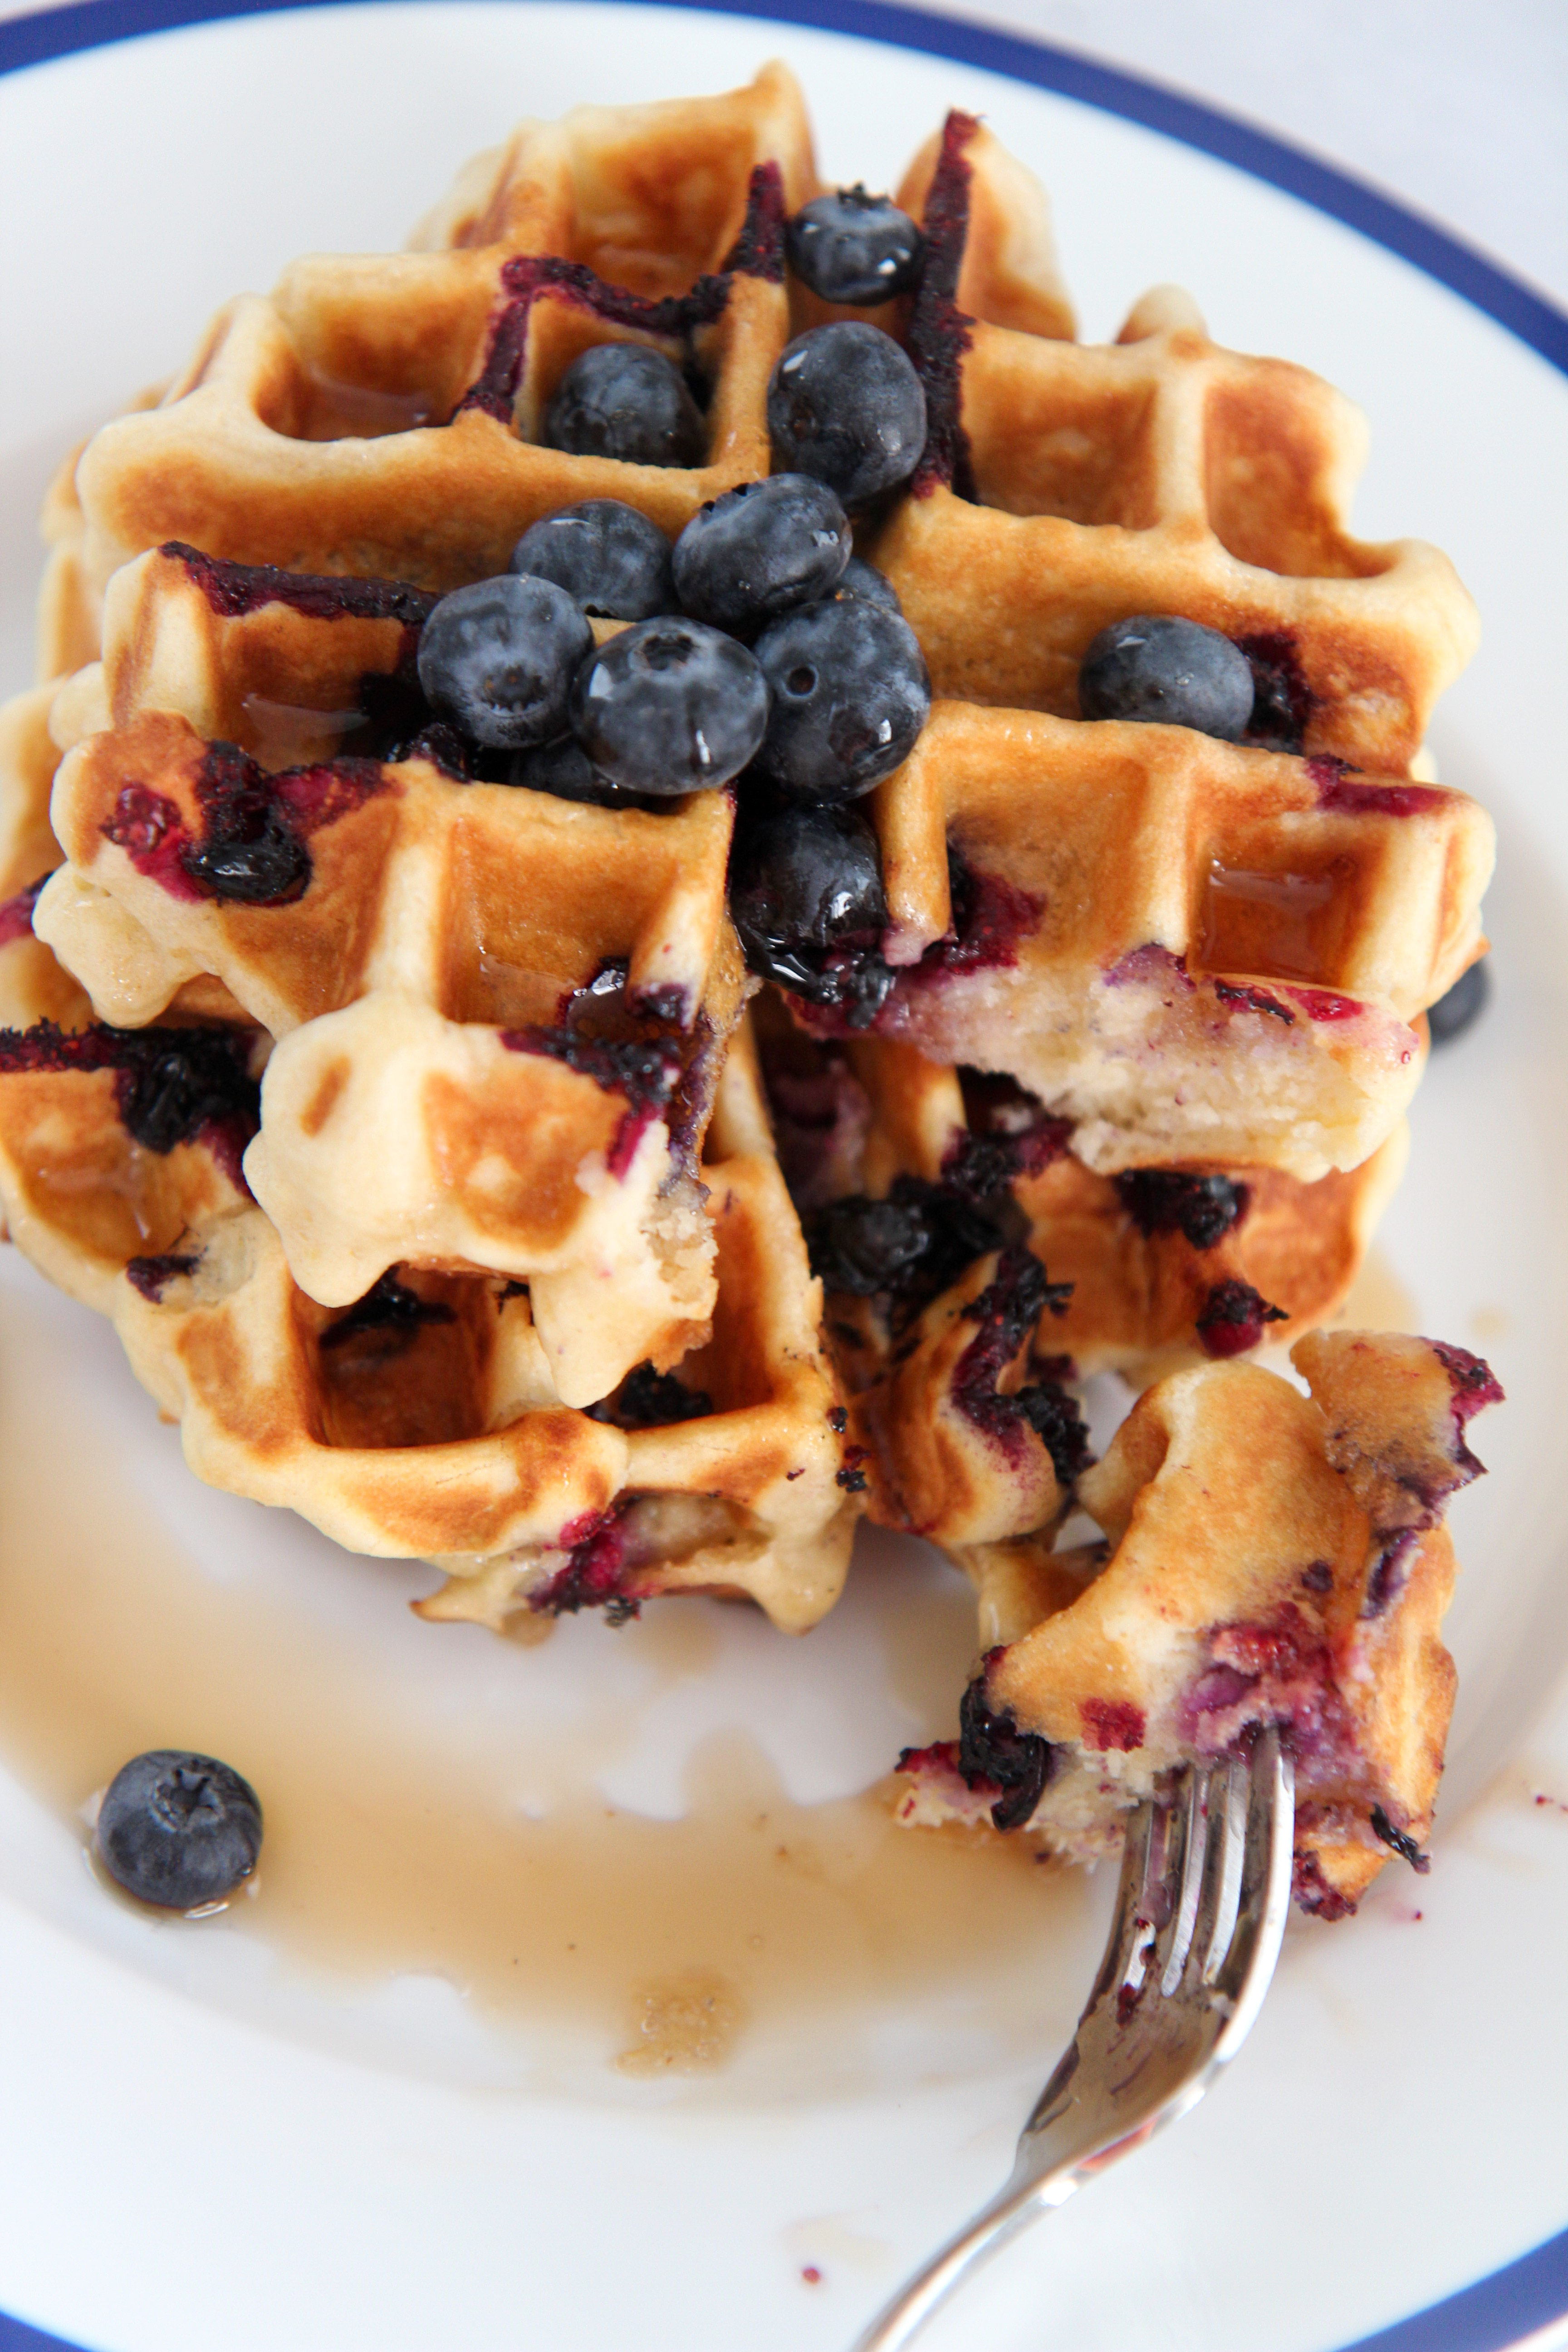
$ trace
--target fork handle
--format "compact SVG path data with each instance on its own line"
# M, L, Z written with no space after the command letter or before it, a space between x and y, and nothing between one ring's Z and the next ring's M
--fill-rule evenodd
M1005 2247L1040 2214L1063 2204L1086 2178L1145 2137L1141 2131L1111 2147L1087 2158L1079 2147L1043 2172L1023 2154L1006 2186L959 2232L950 2239L921 2271L909 2280L856 2341L850 2352L895 2352L909 2343L968 2274Z

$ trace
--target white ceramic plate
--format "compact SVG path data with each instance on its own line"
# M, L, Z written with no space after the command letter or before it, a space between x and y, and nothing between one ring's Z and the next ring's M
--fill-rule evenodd
M101 1328L8 1256L0 1268L0 1580L55 1575L59 1643L26 1738L15 1670L0 1726L20 1764L0 1787L0 2302L100 2352L824 2352L844 2344L909 2264L991 2189L1086 1987L1109 1887L1052 1877L1002 1905L933 1874L934 1927L857 1889L856 1819L833 1807L881 1772L902 1742L948 1727L969 1641L957 1584L911 1547L865 1559L843 1610L803 1645L710 1603L666 1604L625 1633L578 1622L533 1652L416 1625L396 1604L428 1577L346 1559L298 1524L196 1487ZM1510 1393L1479 1440L1493 1474L1453 1514L1466 1573L1449 1626L1463 1680L1431 1878L1387 1873L1353 1924L1292 1931L1263 2023L1219 2095L967 2290L929 2341L995 2352L1329 2352L1484 2277L1568 2223L1560 2116L1568 2092L1568 2013L1556 1990L1568 1918L1568 1583L1557 1410L1566 1305L1568 814L1560 761L1567 387L1543 359L1443 285L1308 205L1169 138L964 60L1010 45L910 17L946 58L795 26L644 5L407 4L268 14L85 51L0 80L6 373L0 394L0 687L26 682L37 494L72 437L181 358L212 307L300 251L395 246L462 160L524 112L727 87L783 53L806 83L827 175L886 185L950 103L978 109L1047 183L1086 334L1106 335L1147 283L1190 284L1222 341L1304 360L1363 403L1375 435L1356 526L1368 538L1415 530L1452 551L1486 614L1487 644L1434 731L1442 771L1497 813L1496 998L1482 1025L1434 1063L1417 1106L1413 1171L1385 1227L1385 1255L1426 1328L1488 1353ZM773 1808L799 1845L795 1897L768 1914L781 1952L725 2071L647 2084L611 2070L625 2025L594 2006L498 2022L425 1969L380 1984L280 1959L255 1919L149 1927L86 1874L58 1706L88 1711L108 1755L149 1689L187 1688L190 1712L165 1737L201 1739L201 1661L221 1660L226 1717L333 1780L353 1853L358 1765L384 1789L398 1747L422 1870L444 1805L497 1789L519 1819L616 1821L584 1868L644 1874L580 1892L613 1946L616 1900L647 1937L649 1853L693 1786L710 1811ZM671 1966L710 1960L697 1899L665 1934ZM731 1937L742 1915L708 1874Z

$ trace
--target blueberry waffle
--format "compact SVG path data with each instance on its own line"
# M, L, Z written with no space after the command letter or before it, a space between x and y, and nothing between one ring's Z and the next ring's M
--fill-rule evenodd
M247 1190L240 1160L257 1125L268 1038L255 1027L179 1017L131 1030L107 1026L27 924L31 892L0 909L0 1186L10 1235L53 1281L112 1318L137 1374L181 1432L187 1462L208 1484L298 1511L347 1548L379 1556L431 1558L448 1576L422 1613L494 1625L594 1606L622 1616L658 1592L693 1590L750 1595L786 1631L802 1631L831 1606L842 1584L860 1503L845 1465L842 1406L818 1333L820 1298L788 1197L744 1094L712 1129L704 1209L717 1274L710 1334L669 1372L638 1363L586 1412L563 1406L525 1286L494 1276L394 1265L345 1311L322 1307L294 1283L276 1231Z
M84 527L61 542L59 599L99 595L121 562L174 537L219 556L302 570L394 575L438 592L500 570L521 531L561 506L600 495L630 500L672 535L717 491L768 471L767 383L793 325L825 315L801 279L785 286L784 224L818 188L804 102L791 74L775 63L743 89L715 98L616 109L581 107L557 123L524 122L504 148L474 160L400 256L312 257L294 265L269 298L242 297L218 315L187 368L151 407L100 432L76 471ZM974 163L979 227L963 291L972 308L1034 332L1070 332L1039 189L994 142L984 140ZM665 439L553 430L552 412L575 362L606 343L662 356L689 394Z
M587 1405L645 1358L665 1370L701 1339L712 1304L712 1240L699 1199L697 1163L723 1046L747 983L723 905L731 809L724 793L696 793L664 814L594 806L460 776L423 709L410 656L434 601L402 584L280 575L165 551L122 568L105 604L105 660L62 688L54 707L57 734L87 727L55 783L54 825L70 859L43 891L34 922L89 990L100 1019L126 1029L160 1018L171 1004L245 1018L276 1039L247 1173L303 1288L326 1307L348 1306L395 1263L474 1267L527 1281L563 1401Z
M506 1619L684 1585L753 1592L782 1624L809 1623L836 1595L857 1512L935 1535L996 1591L1075 1596L1089 1565L1050 1549L1088 1459L1071 1377L1233 1355L1331 1311L1397 1174L1431 1007L1478 956L1491 828L1420 756L1428 710L1473 644L1469 600L1435 550L1356 543L1342 520L1362 439L1352 411L1301 370L1218 351L1185 296L1157 292L1106 351L1076 343L1038 187L972 117L951 115L891 200L819 185L798 90L776 66L729 97L532 122L468 171L404 256L309 260L218 318L184 375L92 440L51 492L40 688L0 719L13 1026L0 1051L0 1175L17 1238L114 1318L202 1475L303 1512L356 1549L439 1557L451 1577L426 1613ZM771 1124L743 1006L762 981L831 1098L809 1169L775 1076ZM828 1283L839 1389L783 1157ZM1389 1783L1399 1836L1417 1816Z
M846 1387L874 1518L953 1548L1011 1538L1056 1524L1085 1458L1076 1382L1115 1370L1139 1387L1182 1365L1292 1340L1341 1307L1404 1166L1409 1141L1403 1125L1360 1169L1306 1183L1265 1168L1163 1167L1099 1175L1075 1155L1073 1129L1006 1079L936 1065L896 1040L807 1041L767 998L753 1011L780 1151L827 1296L827 1336Z
M1237 1750L1258 1725L1283 1725L1296 1762L1295 1895L1304 1909L1331 1919L1351 1911L1391 1853L1424 1871L1456 1677L1439 1633L1456 1568L1443 1517L1449 1496L1481 1472L1464 1434L1470 1415L1502 1394L1485 1364L1465 1351L1419 1339L1312 1333L1292 1350L1311 1397L1254 1365L1217 1364L1165 1379L1142 1397L1101 1462L1077 1480L1077 1499L1104 1530L1105 1542L1055 1552L1048 1540L979 1547L965 1560L980 1591L984 1664L963 1698L961 1739L904 1755L900 1817L911 1824L959 1819L1026 1832L1047 1850L1086 1860L1113 1843L1128 1812L1177 1764Z

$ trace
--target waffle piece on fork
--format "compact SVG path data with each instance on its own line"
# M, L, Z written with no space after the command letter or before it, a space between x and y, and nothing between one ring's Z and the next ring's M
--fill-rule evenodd
M523 1286L491 1275L394 1266L343 1312L322 1307L294 1283L275 1231L243 1185L239 1152L256 1124L260 1032L188 1019L128 1031L105 1026L14 904L0 956L0 1199L10 1235L50 1279L112 1318L137 1375L180 1432L188 1465L209 1484L300 1513L347 1548L382 1557L425 1556L447 1572L421 1613L495 1626L592 1606L622 1615L660 1592L702 1591L752 1597L784 1631L805 1631L837 1598L860 1506L845 1465L838 1388L819 1340L820 1287L811 1280L798 1223L736 1064L704 1172L717 1272L711 1334L669 1373L637 1365L588 1412L563 1404Z
M1078 1479L1077 1498L1105 1531L1105 1543L1055 1551L1048 1532L963 1555L979 1592L984 1664L963 1700L963 1740L905 1756L907 1822L960 1818L1028 1831L1045 1848L1084 1860L1114 1843L1131 1811L1173 1767L1243 1751L1258 1727L1279 1725L1297 1773L1295 1896L1303 1908L1331 1920L1352 1910L1392 1853L1424 1870L1456 1678L1439 1631L1456 1575L1452 1545L1442 1521L1449 1496L1481 1472L1464 1435L1470 1416L1502 1395L1488 1367L1465 1350L1412 1337L1312 1332L1292 1350L1311 1397L1255 1365L1218 1364L1163 1380L1142 1397L1100 1464Z

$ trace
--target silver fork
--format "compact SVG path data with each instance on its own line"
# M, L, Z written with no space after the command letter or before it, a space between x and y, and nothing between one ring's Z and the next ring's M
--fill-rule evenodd
M1249 1759L1186 1769L1133 1814L1128 1830L1116 1911L1104 1958L1074 2038L1023 2128L1012 2175L1000 2192L908 2283L858 2339L852 2352L899 2352L968 2275L1037 2218L1193 2108L1241 2046L1260 2009L1276 1965L1289 1901L1294 1803L1292 1766L1273 1728L1259 1734Z

